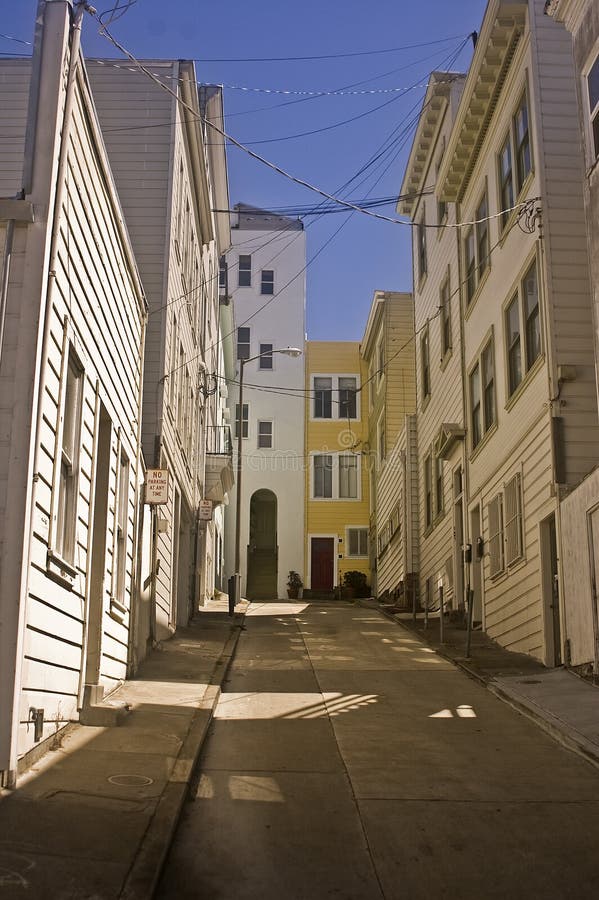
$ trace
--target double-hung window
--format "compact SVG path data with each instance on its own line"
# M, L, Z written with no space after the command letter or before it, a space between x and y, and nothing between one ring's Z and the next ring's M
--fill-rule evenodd
M416 233L418 268L419 279L422 280L427 272L427 257L426 234L426 228L424 212L421 219L417 226Z
M589 108L589 113L591 162L594 162L599 156L599 53L594 60L586 75L587 93Z
M510 396L516 391L524 376L532 367L541 354L541 335L537 267L536 258L529 268L505 310L504 320L508 383L508 391Z
M472 226L466 233L464 240L465 285L466 295L466 301L468 305L473 298L476 288L476 267L475 234Z
M313 499L353 500L360 499L360 458L358 454L344 453L337 454L314 454L312 465L312 495Z
M261 295L274 295L274 270L265 269L261 271Z
M358 496L358 484L357 480L358 468L358 459L356 455L350 454L347 454L338 456L339 472L339 497L345 499L356 499Z
M505 515L505 561L508 566L520 558L523 554L522 506L521 485L521 477L518 472L505 486L504 491Z
M272 449L273 445L273 422L269 420L262 420L258 422L258 448L263 449Z
M495 422L496 417L494 358L492 338L486 344L471 370L469 377L470 411L471 441L472 449L475 449L485 435Z
M351 527L347 529L346 541L347 539L347 555L350 557L368 557L368 528L364 527Z
M239 327L237 330L237 359L239 360L243 359L246 360L250 358L250 327Z
M328 419L332 418L332 377L328 376L318 376L314 378L314 418L324 418Z
M332 454L320 454L314 456L313 471L314 483L313 497L319 499L332 499L333 495L333 458Z
M441 350L442 360L451 350L452 344L451 307L450 284L449 272L441 287L440 292L440 299L439 303L440 309L441 341Z
M433 498L432 475L432 458L430 454L425 457L423 471L424 488L425 522L425 526L428 530L432 525L433 519Z
M490 501L487 507L488 516L489 546L490 577L493 577L503 571L504 567L504 538L503 515L503 496L500 492Z
M510 128L499 152L497 165L498 169L499 197L502 229L506 225L515 202L532 170L532 155L527 95L525 91L521 97L520 102L510 124Z
M125 453L121 449L118 482L118 495L116 513L116 549L115 572L115 596L118 601L123 602L125 596L127 549L128 500L129 494L129 461Z
M83 393L83 373L73 353L70 351L66 369L66 379L62 429L62 440L58 489L56 536L56 552L68 563L74 562L76 529L79 461L79 455Z
M346 418L355 419L357 411L357 380L355 376L347 376L338 378L339 406L339 418Z
M273 343L261 343L259 346L259 369L272 370L273 368Z
M241 423L242 429L242 438L248 438L249 420L249 415L248 404L244 403L243 407ZM236 404L235 425L235 437L239 438L239 404Z
M421 365L421 379L423 399L429 398L431 391L430 355L429 338L429 330L427 325L421 337L420 347Z
M312 392L313 396L312 417L316 419L358 419L358 377L354 375L313 375L312 380Z
M463 244L463 249L465 276L466 303L470 304L483 276L489 267L490 261L488 210L487 194L486 189L474 213L475 223L466 232Z
M251 287L251 255L239 255L238 266L238 287Z
M444 482L443 459L440 457L435 457L434 463L435 471L434 496L434 514L436 518L444 512Z

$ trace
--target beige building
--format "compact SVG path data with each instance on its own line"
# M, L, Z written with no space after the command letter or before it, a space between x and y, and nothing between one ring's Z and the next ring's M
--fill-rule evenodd
M599 573L599 469L595 468L582 484L565 499L562 505L562 573L567 657L573 665L587 666L591 662L595 676L599 676L599 620L598 597ZM587 223L587 242L591 272L594 320L596 375L599 370L599 6L592 0L551 0L545 11L571 33L578 111L578 127L583 143L582 181ZM594 460L599 464L599 453Z
M466 584L463 560L464 530L465 435L466 429L462 372L462 318L460 312L460 277L459 246L455 204L445 202L430 186L434 186L452 130L466 76L435 71L430 78L402 185L398 212L409 215L413 224L413 253L417 406L417 447L415 459L419 501L418 514L419 550L419 596L421 605L431 610L439 606L441 595L447 608L463 608ZM481 618L480 596L475 618Z
M78 7L73 25L71 3L58 1L41 6L33 60L0 61L0 120L7 152L0 162L0 190L6 199L0 201L1 292L0 405L0 783L14 786L16 773L70 721L83 720L91 705L129 673L135 644L138 542L142 464L140 450L143 344L147 315L146 303L94 107L78 38L83 6Z
M419 132L426 146L414 150L406 184L417 185L422 155L429 158L429 180L436 184L435 197L413 206L416 291L424 307L419 313L418 357L421 512L421 582L434 592L442 582L454 594L462 592L456 579L460 533L450 547L451 525L461 502L465 555L464 585L474 591L474 612L489 635L510 649L526 652L553 666L562 660L564 612L560 595L560 501L595 465L598 443L590 283L586 250L581 155L569 34L544 14L544 0L490 0L463 88L456 81L444 88L435 74L428 89L432 99L442 90L462 92L450 129L443 135L434 121L434 104L427 105ZM442 328L445 299L460 288L455 310L461 325L461 371L446 343L459 340L458 321L447 332ZM446 235L437 236L430 227L443 212L447 203ZM431 145L436 127L445 139L444 151ZM441 315L432 319L435 298Z
M409 558L398 548L402 535L414 535L414 507L409 501L412 496L409 474L406 481L401 454L403 449L413 459L414 439L413 426L409 424L410 433L403 434L407 417L415 411L416 391L414 372L414 300L410 293L375 291L360 350L367 369L367 380L362 386L363 402L368 404L368 447L370 511L370 559L372 590L380 596L386 591L398 596L405 594L408 577L417 569L417 544L410 544ZM404 445L396 447L398 440L404 440Z
M221 583L224 527L222 512L217 511L207 526L199 523L198 503L207 498L220 505L232 483L232 451L229 428L222 415L226 399L220 321L219 260L230 244L229 216L212 212L229 208L224 143L218 133L202 123L202 117L222 128L222 89L205 87L199 96L194 65L191 61L155 61L146 66L177 93L169 93L141 72L132 72L129 66L90 62L90 79L112 167L150 307L146 347L142 443L146 466L169 470L169 502L155 509L152 520L152 616L147 637L154 641L170 636Z

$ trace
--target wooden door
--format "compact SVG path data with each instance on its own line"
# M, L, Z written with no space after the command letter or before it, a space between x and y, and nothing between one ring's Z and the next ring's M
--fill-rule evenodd
M335 546L333 538L311 538L311 587L312 591L332 591L334 586L334 556Z

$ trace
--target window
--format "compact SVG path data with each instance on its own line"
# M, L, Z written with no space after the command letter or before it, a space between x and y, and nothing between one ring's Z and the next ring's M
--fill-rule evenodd
M530 138L528 107L526 93L523 93L520 103L513 117L510 130L500 150L498 158L498 169L501 216L501 225L505 227L516 199L522 190L528 176L532 170L532 156Z
M434 462L435 466L435 507L434 511L436 517L442 514L444 510L444 492L443 469L443 459L439 457L436 457Z
M259 368L261 369L272 370L273 366L273 343L261 343L259 346Z
M339 377L338 383L339 393L339 418L347 418L356 419L357 380L356 377Z
M358 417L358 395L359 385L357 376L325 375L313 375L312 380L313 406L313 419L354 419Z
M523 555L522 520L521 476L517 473L505 486L504 492L505 508L505 562L509 566Z
M332 498L333 494L332 488L333 484L332 479L333 455L316 455L314 458L314 498Z
M476 224L469 228L464 239L463 250L464 257L465 275L466 303L469 304L472 300L479 284L490 263L488 219L488 203L486 190L474 212Z
M73 563L75 552L76 512L77 508L79 450L82 407L83 374L73 353L69 352L66 375L65 395L62 428L62 439L58 493L56 537L56 551L67 562Z
M382 339L378 345L377 358L377 368L378 382L380 383L385 373L385 350L384 339Z
M521 282L518 290L511 300L505 311L505 336L508 372L508 389L510 397L516 390L524 377L525 372L529 371L541 354L541 335L536 259L529 268ZM524 338L524 349L522 345L522 334Z
M431 393L430 366L429 335L428 324L421 338L420 348L421 362L421 378L423 399L426 399Z
M357 528L348 528L346 533L347 549L347 556L354 557L368 557L368 528L364 527Z
M594 162L599 156L599 54L595 59L586 77L589 107L591 138L591 157Z
M314 418L332 418L332 377L314 377Z
M425 509L425 527L427 528L431 527L433 518L432 497L432 460L430 454L425 457L423 475L424 473L424 487Z
M520 192L528 175L531 171L531 155L528 113L526 97L524 94L514 119L515 154L516 158L517 178L517 191Z
M316 499L349 500L355 500L360 498L360 458L358 454L341 453L339 454L316 454L313 458L313 488L312 497Z
M169 380L169 402L171 409L174 415L176 402L177 368L177 342L178 338L177 329L177 317L173 314L171 321L171 336L169 362L170 371L166 372Z
M500 201L502 213L501 218L502 226L505 226L511 209L514 205L514 195L512 169L511 143L509 134L499 154L499 172L500 194Z
M466 294L466 301L468 305L473 298L476 288L476 270L475 239L474 232L471 227L466 234L464 241L465 282Z
M348 499L356 499L358 495L357 471L358 473L357 458L355 455L339 455L339 498Z
M185 354L182 342L179 346L178 367L178 387L177 400L176 421L179 434L183 433L184 398L185 396Z
M244 403L243 405L242 422L242 438L248 438L249 418L248 404ZM236 404L235 425L235 437L239 438L239 404Z
M478 282L489 266L489 243L488 220L488 205L486 191L476 211L475 217L477 222L476 227L476 245Z
M469 380L470 386L471 434L472 450L478 445L483 437L495 422L496 415L495 400L494 357L492 339L488 341L471 371Z
M504 567L504 542L503 519L503 497L499 493L488 505L487 509L488 513L489 543L490 576L493 577L503 571Z
M221 292L226 294L228 290L228 269L225 255L222 255L219 260L219 288Z
M386 444L385 423L384 414L379 421L378 426L378 455L379 463L383 462L386 456Z
M126 455L121 451L120 459L118 485L118 496L116 512L116 549L115 572L115 598L122 602L125 594L126 572L126 555L128 510L129 474L129 461Z
M440 290L440 304L441 348L442 359L451 351L452 345L451 312L450 281L449 273Z
M267 449L271 449L273 446L273 425L272 421L263 421L258 421L258 448Z
M417 252L419 280L421 280L426 274L427 268L426 230L424 212L422 218L417 225L416 232Z
M261 271L261 295L274 295L274 270L268 270L266 269Z
M239 255L238 274L238 287L247 287L251 286L251 255Z
M237 360L245 359L246 360L250 358L250 327L239 327L237 330Z
M402 503L398 502L393 509L390 516L390 534L391 538L399 533L400 529L401 519L401 504Z
M437 223L442 224L447 217L447 202L441 199L437 198ZM438 177L444 155L446 142L443 136L441 150L436 165L436 182L438 182Z

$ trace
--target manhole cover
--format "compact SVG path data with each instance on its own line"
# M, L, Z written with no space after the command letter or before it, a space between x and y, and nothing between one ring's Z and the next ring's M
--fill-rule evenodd
M108 781L113 784L121 786L145 786L153 783L153 779L146 776L138 775L128 775L125 774L121 775L114 775L109 777Z

